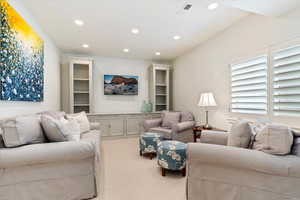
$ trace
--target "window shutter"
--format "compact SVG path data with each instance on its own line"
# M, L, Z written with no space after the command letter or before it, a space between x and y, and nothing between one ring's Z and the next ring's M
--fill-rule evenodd
M267 84L268 80L267 76L268 70L267 71L268 61L267 56L262 56L260 57L254 58L242 63L231 65L231 112L241 113L256 114L267 114Z
M286 49L275 52L273 56L273 112L275 116L300 116L300 46L290 48Z

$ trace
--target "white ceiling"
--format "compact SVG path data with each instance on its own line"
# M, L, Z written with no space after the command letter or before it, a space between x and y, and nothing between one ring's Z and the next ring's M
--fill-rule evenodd
M222 0L221 4L218 9L211 11L207 10L207 6L214 1L210 0L22 0L25 6L30 10L37 20L58 46L62 50L67 53L71 53L95 55L143 59L170 60L182 54L221 31L232 25L234 23L250 13L239 9L253 6L249 0ZM183 11L183 6L185 2L193 4L192 9L187 12ZM79 27L74 24L74 19L80 19L84 21L84 26ZM135 35L131 33L131 28L138 28L141 34ZM257 2L266 1L290 1L288 0L251 0ZM182 39L175 41L172 37L176 35L180 35ZM82 48L83 43L89 44L90 48L86 49ZM130 49L130 53L123 53L124 48ZM238 4L239 1L248 2L247 4ZM160 56L154 55L157 51L161 52ZM250 12L254 9L246 9ZM268 13L272 11L267 10Z

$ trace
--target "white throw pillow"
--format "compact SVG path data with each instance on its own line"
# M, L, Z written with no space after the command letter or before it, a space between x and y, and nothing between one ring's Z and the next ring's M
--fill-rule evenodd
M240 120L233 124L228 138L227 145L228 146L239 147L244 148L248 148L250 144L251 140L252 134L251 128L248 121L244 120Z
M79 112L81 113L71 114L67 115L67 119L72 120L74 120L78 122L80 126L80 133L84 133L90 131L90 125L89 121L85 112Z
M41 120L45 133L48 139L52 142L76 141L80 141L80 127L78 123L76 121L72 120L67 120L63 118L59 120L55 119L54 118L50 116L44 115Z
M281 125L269 124L264 127L255 137L253 149L267 153L278 155L285 155L290 153L293 142L293 135L291 130L286 126Z
M4 120L1 125L2 127L2 134L4 143L6 147L15 147L27 144L30 144L43 143L45 140L42 130L40 122L40 117L37 115L28 115L24 116L20 116L15 118Z

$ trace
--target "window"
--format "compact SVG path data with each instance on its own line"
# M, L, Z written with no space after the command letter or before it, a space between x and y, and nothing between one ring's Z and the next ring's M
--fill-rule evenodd
M266 55L255 58L249 60L245 62L242 62L237 64L231 65L231 111L237 113L260 114L267 114L268 106L267 96L268 68L268 58Z
M275 52L273 56L273 112L275 116L296 116L300 117L300 46L290 48L286 49Z

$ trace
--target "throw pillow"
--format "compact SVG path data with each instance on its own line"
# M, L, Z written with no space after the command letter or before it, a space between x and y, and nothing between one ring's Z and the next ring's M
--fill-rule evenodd
M264 127L255 137L253 148L256 150L276 155L285 155L290 153L293 142L293 135L290 129L286 126L281 125L269 124Z
M181 122L190 121L194 121L194 117L192 113L190 112L181 112Z
M73 141L79 141L80 137L80 127L78 123L76 121L72 120L67 120L63 119L63 118L59 120L55 119L51 116L43 115L41 121L46 135L48 139L52 142L56 142Z
M90 131L90 125L89 121L85 112L79 112L81 113L71 114L67 115L67 119L69 119L74 120L78 122L80 126L80 133L84 133Z
M237 121L234 125L233 123L228 139L227 144L227 146L239 147L244 148L248 148L251 140L252 134L251 128L248 121L243 120L239 120L241 121Z
M59 120L65 116L65 112L55 111L45 111L38 114L44 115L47 115L53 117L51 118L58 119Z
M2 123L2 128L3 132L2 134L5 146L8 147L15 147L27 144L30 144L43 143L45 140L41 126L40 121L40 117L37 115L27 115L5 120Z
M162 126L168 128L172 128L173 124L175 124L179 123L180 119L180 113L178 112L165 112L164 111L163 116Z

